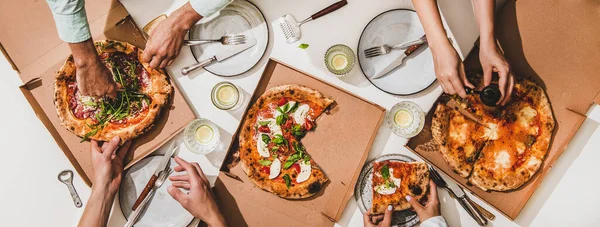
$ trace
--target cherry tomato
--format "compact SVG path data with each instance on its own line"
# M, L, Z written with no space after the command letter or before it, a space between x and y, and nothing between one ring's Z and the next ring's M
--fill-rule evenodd
M292 168L298 173L300 173L301 169L299 164L297 163L296 163L292 165Z
M288 119L286 122L282 127L282 128L289 129L291 128L293 123L291 119Z
M306 129L306 131L310 131L314 126L314 122L311 121L307 118L305 121L304 126Z
M278 102L278 105L281 106L285 105L287 102L287 100L286 99L282 97Z
M270 128L267 126L260 126L258 129L259 132L266 133L270 133Z
M266 166L265 166L263 167L262 167L260 171L267 174L270 174L270 167Z

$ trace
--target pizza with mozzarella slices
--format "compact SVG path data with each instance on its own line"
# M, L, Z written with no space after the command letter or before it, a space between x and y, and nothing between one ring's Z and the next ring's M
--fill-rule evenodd
M100 141L107 141L118 135L124 141L137 137L152 127L155 121L160 115L169 99L172 89L166 75L163 71L150 68L147 63L142 63L139 59L144 55L142 50L128 43L110 40L95 41L96 49L106 67L112 72L115 82L119 84L121 88L117 93L117 97L113 99L108 97L96 98L82 95L79 91L76 80L76 68L71 55L56 75L54 101L61 124L76 135L82 138L82 142L88 139L92 139Z
M306 133L315 129L317 119L334 101L317 91L304 86L292 84L276 86L266 91L249 109L246 115L239 139L239 155L243 169L247 175L257 186L282 198L294 199L307 198L319 192L328 179L325 174L307 152L301 141Z
M372 178L373 194L371 213L378 214L384 213L388 205L392 205L395 211L405 210L411 208L411 206L406 199L407 194L423 204L426 202L429 192L429 171L426 163L418 162L403 162L387 160L380 162L375 162L373 166Z
M484 190L505 191L517 189L530 180L539 169L548 151L555 124L550 104L546 95L542 88L529 80L522 79L516 82L511 99L505 106L489 107L480 102L478 98L472 95L465 99L456 96L452 97L459 105L463 109L470 112L482 121L478 122L466 118L458 111L447 106L443 103L438 103L432 121L432 135L434 140L439 146L440 152L446 162L461 176L468 179L469 183ZM480 74L475 78L481 78Z

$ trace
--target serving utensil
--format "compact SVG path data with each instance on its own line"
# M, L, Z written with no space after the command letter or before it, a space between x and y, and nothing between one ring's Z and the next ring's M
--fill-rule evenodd
M139 217L143 212L145 210L146 206L150 200L154 195L157 189L161 187L166 180L169 175L172 174L173 170L167 167L166 171L161 171L160 177L156 179L151 190L150 190L148 195L142 200L138 208L139 209L134 210L134 212L129 215L127 223L126 222L125 227L129 227L133 226Z
M207 66L214 63L215 62L220 62L238 54L252 47L257 43L256 39L252 38L250 38L247 43L236 46L236 48L230 48L216 54L212 57L194 64L189 66L183 67L180 72L184 75L188 75L190 72L199 68Z
M199 40L185 40L183 41L183 45L188 46L198 45L210 43L216 43L214 42L220 43L223 45L236 45L243 44L246 42L246 38L247 39L245 35L227 35L223 36L219 39Z
M413 45L407 48L402 55L401 55L395 60L386 67L380 72L371 78L372 79L378 79L383 77L389 73L390 72L404 64L404 59L412 54L418 49L422 46L426 44L422 43L420 44Z
M82 207L82 203L80 198L74 187L73 182L73 172L70 170L62 170L58 175L58 180L66 185L67 185L68 188L73 201L75 206L78 208Z
M342 0L331 5L325 8L302 21L298 22L292 15L288 14L285 15L279 19L279 24L286 38L286 43L292 43L298 41L301 37L301 33L300 26L305 23L316 19L332 12L346 5L348 1Z
M161 162L156 169L154 173L146 185L138 198L131 209L135 211L137 209L144 199L149 193L154 186L156 181L162 173L166 173L166 171L169 167L170 165L170 161L171 157L174 153L177 148L178 147L174 147L174 140L169 146L169 147Z
M391 46L385 44L381 46L372 47L365 50L364 49L365 56L366 58L370 58L378 56L387 54L396 49L405 49L413 45L422 44L427 43L426 35L423 35L421 38L414 40L402 43L397 45Z
M429 169L431 179L432 179L437 186L442 188L446 190L451 196L459 202L459 203L476 222L481 226L487 225L487 219L483 216L479 210L475 208L474 203L464 192L462 188L457 185L453 183L448 185L446 182L439 174L435 169L430 166Z

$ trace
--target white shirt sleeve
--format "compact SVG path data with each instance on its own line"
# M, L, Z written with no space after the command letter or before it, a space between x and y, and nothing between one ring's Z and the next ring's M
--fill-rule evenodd
M225 7L233 1L234 0L190 0L190 4L195 11L203 17L207 18L211 16Z
M420 227L447 227L447 224L445 220L442 216L437 216L427 219L420 224Z
M52 12L59 36L64 41L70 43L76 43L84 41L90 38L91 35L85 9L85 0L46 0Z

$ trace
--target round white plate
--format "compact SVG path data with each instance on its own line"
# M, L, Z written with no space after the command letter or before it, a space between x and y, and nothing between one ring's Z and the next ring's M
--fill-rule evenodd
M195 40L218 39L225 35L242 34L257 40L257 44L249 49L237 55L220 62L215 63L204 68L208 71L216 75L223 76L235 76L248 71L254 67L260 60L266 51L269 37L268 32L268 27L263 14L256 6L248 1L244 1L236 0L220 11L217 16L210 17L206 22L195 25L189 32L189 40ZM234 44L229 46L218 43L209 43L211 44L196 45L190 47L193 54L197 61L205 60L214 56L217 52L225 50L229 48L235 48Z
M355 191L354 196L362 213L366 213L372 206L373 189L372 182L372 175L374 162L379 162L389 160L403 162L414 162L414 158L399 154L387 154L379 157L374 160L367 163L362 169L355 187ZM392 226L398 226L409 227L418 224L419 220L416 214L413 210L410 209L406 210L393 212L392 219Z
M366 58L364 52L365 49L386 44L390 46L396 45L405 42L415 40L421 37L425 34L416 12L406 9L395 9L383 13L374 18L366 27L361 36L357 50L358 58L360 67L367 79L376 87L385 92L396 95L408 95L417 93L429 87L436 80L434 69L432 55L427 45L422 46L414 53L405 59L403 65L397 68L386 75L377 79L369 79L381 71L393 61L403 54L404 50L394 50L390 53L372 58Z
M194 217L187 211L175 200L168 194L167 189L172 183L167 179L162 186L158 188L154 196L149 202L144 213L140 217L135 225L137 227L177 227L186 226L191 223ZM122 212L127 220L132 211L131 209L137 198L144 188L164 156L160 155L145 158L134 165L125 174L120 187L119 194L119 199ZM172 158L170 166L172 168L178 165ZM179 174L175 172L170 176Z

